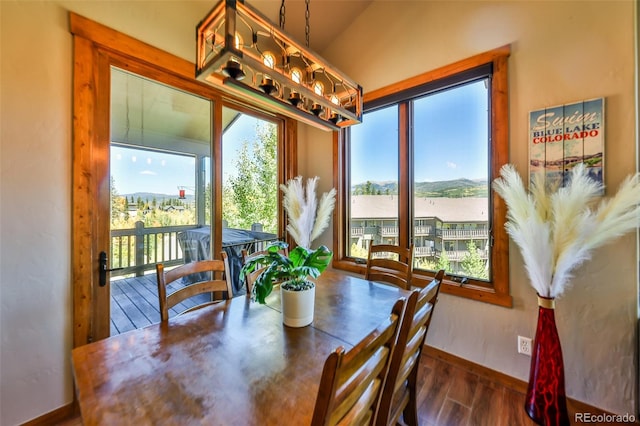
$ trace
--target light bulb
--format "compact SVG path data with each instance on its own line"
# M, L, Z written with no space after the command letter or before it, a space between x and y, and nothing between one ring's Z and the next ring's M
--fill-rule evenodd
M268 51L263 54L263 61L264 65L272 69L275 67L276 61L275 55L271 52Z

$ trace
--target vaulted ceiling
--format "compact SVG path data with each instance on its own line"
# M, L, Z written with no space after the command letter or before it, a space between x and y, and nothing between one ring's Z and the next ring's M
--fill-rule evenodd
M113 142L150 148L186 152L197 154L209 151L211 113L207 102L197 97L125 72L113 71L111 101L112 114L111 133ZM322 51L340 35L373 0L309 0L310 49L322 55ZM284 31L304 45L305 39L305 20L306 4L305 0L285 0L285 22ZM253 0L246 2L278 25L282 0ZM236 115L232 110L225 109L223 127L234 121ZM212 1L212 7L217 3Z

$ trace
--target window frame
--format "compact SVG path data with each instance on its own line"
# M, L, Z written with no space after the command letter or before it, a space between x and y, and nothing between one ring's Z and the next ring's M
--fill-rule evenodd
M222 123L222 105L261 115L277 121L279 158L278 178L281 183L297 175L297 155L298 125L295 120L268 111L224 93L195 79L193 72L194 64L70 11L69 16L70 31L73 37L73 205L72 266L73 306L73 346L76 347L109 336L108 286L100 287L98 283L97 253L109 246L110 237L107 227L100 225L109 216L109 201L104 186L109 181L98 177L108 175L108 155L104 154L110 142L109 96L103 95L110 93L110 74L112 66L205 98L213 103L213 123ZM222 226L222 216L221 153L222 127L214 125L212 133L212 150L211 169L215 171L211 177L213 207L212 242L212 253L220 253ZM285 213L279 204L278 216L280 232L285 232Z
M508 58L510 54L510 45L506 45L373 91L364 95L365 109L373 109L388 104L389 98L399 105L399 123L409 123L406 129L399 129L399 169L406 172L400 174L398 183L399 201L399 217L408 219L399 221L399 245L408 246L413 224L413 156L409 131L411 124L411 104L394 99L404 94L404 99L415 97L415 90L432 85L436 87L480 67L487 66L491 68L489 172L489 185L498 177L501 167L508 162L509 150L508 107ZM497 194L489 189L489 202L491 214L490 228L492 277L489 282L471 280L464 284L445 278L440 290L445 293L507 307L513 307L509 284L509 238L504 226L506 221L506 204ZM337 189L334 234L334 251L333 268L364 275L365 260L348 257L346 245L349 240L349 207L350 157L347 130L334 133L334 185ZM414 286L425 286L433 277L434 273L417 269L414 274Z

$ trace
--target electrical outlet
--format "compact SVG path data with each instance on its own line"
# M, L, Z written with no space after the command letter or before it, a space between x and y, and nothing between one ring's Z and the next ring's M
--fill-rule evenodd
M525 337L521 336L518 336L518 353L525 354L523 355L531 356L532 346L532 339L530 338Z

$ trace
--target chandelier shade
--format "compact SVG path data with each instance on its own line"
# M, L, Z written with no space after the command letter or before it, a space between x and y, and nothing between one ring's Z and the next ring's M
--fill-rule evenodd
M223 91L234 95L254 105L295 119L324 130L337 130L362 122L362 87L333 67L318 55L300 44L256 10L239 0L221 0L197 26L196 78Z

